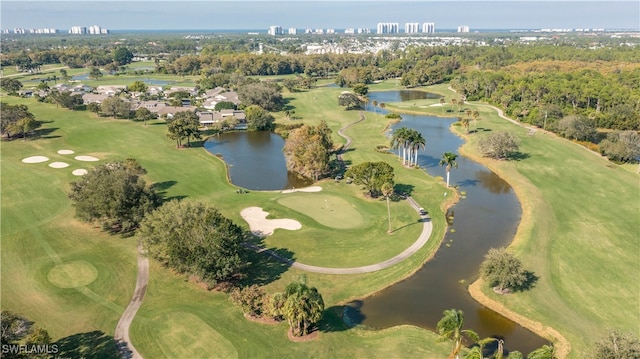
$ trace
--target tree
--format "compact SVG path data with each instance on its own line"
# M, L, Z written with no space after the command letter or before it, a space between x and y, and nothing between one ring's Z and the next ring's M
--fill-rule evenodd
M270 131L275 128L274 117L267 111L261 107L256 105L252 105L245 108L246 119L247 123L247 127L249 131Z
M360 84L355 84L353 87L353 92L359 95L363 96L367 94L368 92L368 86L364 85L366 84L358 83Z
M527 355L527 359L556 359L555 352L555 348L551 345L543 345L543 346L535 350Z
M13 124L11 127L14 133L22 135L24 140L26 141L28 134L32 132L37 128L41 127L41 123L33 118L31 117L24 117Z
M126 47L120 47L116 49L115 49L113 53L113 61L118 64L118 66L126 65L132 62L132 60L134 56Z
M593 139L596 133L596 129L592 121L585 117L574 115L570 115L564 117L557 125L559 133L564 137L581 141L588 141Z
M400 149L402 149L402 161L403 165L405 164L406 150L408 137L410 136L409 132L410 130L406 127L402 127L393 131L391 142L391 149L398 149L398 155L400 158Z
M519 151L519 141L514 133L507 131L501 131L499 132L492 133L480 140L478 145L481 152L483 152L485 156L497 159L505 159Z
M103 229L113 233L120 233L127 234L133 232L146 214L150 212L161 204L162 199L140 176L146 172L134 159L123 162L117 161L95 167L78 182L72 182L69 196L75 209L77 218L87 222L96 222L101 225Z
M363 107L364 103L357 95L351 92L346 92L345 90L338 98L338 102L339 106L345 106L347 110L356 109L360 109Z
M611 160L617 162L625 162L640 161L640 135L635 131L616 131L608 134L606 138L599 145L600 152Z
M262 83L252 83L241 87L237 90L238 96L242 103L247 106L253 105L257 105L268 111L279 111L283 105L283 100L280 92L270 85Z
M482 277L492 287L497 287L498 292L504 292L505 289L514 290L521 289L525 284L527 280L527 273L522 267L521 261L503 248L493 248L488 251L482 264L480 270Z
M283 307L283 315L287 320L294 336L300 336L307 335L310 327L321 320L324 309L324 304L322 296L318 292L316 288L307 286L304 280L299 280L289 284L285 289L283 293L285 299Z
M387 183L393 184L394 173L393 168L387 162L364 162L357 165L352 166L346 171L345 176L351 178L355 184L364 185L372 198L381 193L381 189L384 184Z
M438 322L436 327L437 331L440 336L439 341L452 341L453 344L449 359L458 358L460 352L462 348L462 335L466 336L472 340L477 341L479 338L477 334L473 331L468 329L462 329L464 320L464 316L462 310L452 309L443 311L443 318Z
M618 330L609 329L605 337L595 343L588 353L588 357L594 359L605 359L640 358L640 339L631 333L624 333Z
M214 107L214 110L219 111L225 109L231 109L235 110L236 109L236 105L232 102L228 101L219 101L221 102L217 102Z
M91 112L93 112L97 114L101 111L101 107L99 103L95 102L90 102L92 103L88 103L86 108Z
M60 69L60 73L62 77L62 78L64 81L68 81L69 77L68 73L66 69Z
M439 166L445 166L447 177L446 183L448 189L450 186L450 181L449 183L450 175L450 170L453 168L458 168L458 165L456 161L457 155L453 153L449 152L447 152L443 154L441 159L439 163Z
M127 86L127 90L131 92L135 92L146 93L148 87L145 82L141 81L135 81Z
M264 300L266 295L263 289L256 284L250 286L246 286L242 288L234 288L230 294L230 299L241 307L244 313L254 316L260 316L263 311Z
M11 78L2 78L0 81L0 87L6 91L7 91L9 95L15 95L23 86L23 84L18 80Z
M180 201L174 200L166 203L145 217L141 223L138 234L149 254L163 265L171 268L180 273L196 275L204 282L210 285L214 285L221 281L243 276L248 263L246 259L246 251L242 245L246 235L243 229L222 215L218 210L203 203L185 200Z
M193 111L182 111L175 113L172 119L167 119L169 133L166 135L171 139L176 141L177 148L181 148L183 139L187 139L187 146L190 146L191 137L198 140L200 137L200 133L198 128L199 122L198 116Z
M131 114L131 103L117 96L113 96L107 98L102 101L101 106L101 110L105 115L110 116L116 118L129 118Z
M392 232L391 224L390 209L389 197L393 194L394 190L394 187L392 183L387 183L382 184L381 191L382 195L385 196L387 204L388 212L388 225L389 223L388 233Z
M442 96L439 100L440 106L443 113L444 111L444 106L446 102L445 98L443 97Z
M288 170L317 181L321 176L329 171L330 167L330 156L333 151L333 142L331 136L332 131L328 127L325 121L321 121L318 126L303 125L299 128L292 130L285 141L283 150L285 157Z
M155 116L148 108L144 107L141 107L136 110L135 115L135 119L139 120L144 122L144 126L146 126L146 122L151 119Z
M414 155L413 165L417 167L418 153L418 152L420 148L424 149L426 144L426 141L422 135L422 134L415 130L412 130L409 139L410 143L409 143L411 147L410 148Z
M15 134L16 123L22 119L26 118L35 119L35 116L31 113L26 105L12 105L5 103L0 103L0 133L4 135L5 133L9 139L14 132Z
M478 131L477 130L477 120L480 119L480 115L479 111L475 110L472 112L472 116L474 120L474 132Z
M1 333L1 344L12 344L24 338L30 331L30 323L26 318L14 312L4 310L0 313Z
M498 339L491 337L487 337L489 338L485 338L478 340L471 350L465 355L465 359L484 359L484 348L486 345L496 341L498 341Z
M462 124L465 129L467 134L469 133L470 122L470 118L468 117L461 117L463 118L459 118L459 122Z
M89 73L88 77L94 80L98 80L100 77L104 76L103 75L99 68L95 67L92 67Z

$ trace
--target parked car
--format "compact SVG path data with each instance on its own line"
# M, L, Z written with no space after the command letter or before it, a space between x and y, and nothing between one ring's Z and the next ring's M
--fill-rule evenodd
M418 211L420 215L425 215L427 214L425 210L423 209L425 208L419 208L419 209Z

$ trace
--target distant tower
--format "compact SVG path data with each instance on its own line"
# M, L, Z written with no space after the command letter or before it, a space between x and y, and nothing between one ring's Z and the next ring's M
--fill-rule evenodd
M405 30L404 30L406 34L418 33L419 31L419 23L405 23Z
M435 23L423 23L422 28L422 32L425 33L435 33Z
M460 25L462 26L458 26L458 31L456 32L463 33L468 33L470 31L469 26L465 25Z
M269 31L268 29L268 34L271 35L275 36L278 35L282 35L282 27L280 26L270 26Z

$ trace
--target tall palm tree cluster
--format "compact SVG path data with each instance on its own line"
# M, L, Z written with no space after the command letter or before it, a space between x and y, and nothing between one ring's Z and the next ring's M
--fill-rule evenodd
M391 147L398 150L398 156L402 158L403 165L413 166L417 166L417 162L418 152L420 148L425 149L426 140L419 131L405 127L402 128L396 129L393 133L391 141Z

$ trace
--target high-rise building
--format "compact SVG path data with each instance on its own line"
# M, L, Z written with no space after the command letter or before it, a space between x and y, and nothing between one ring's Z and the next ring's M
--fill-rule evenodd
M295 27L291 27L290 29L289 27L288 34L291 35L296 35L297 33L297 29Z
M271 35L275 36L277 35L281 35L283 34L281 26L270 26L269 31L268 29L268 34Z
M405 28L404 32L408 34L417 33L419 32L419 23L405 23Z
M377 26L377 33L380 34L387 34L398 33L398 29L399 27L398 23L378 23Z
M101 34L101 27L97 25L93 25L88 28L88 33L91 34Z
M435 23L428 23L424 22L422 26L422 32L425 33L435 33Z
M458 26L458 28L457 32L462 33L468 33L470 31L469 26L465 25L460 25L462 26Z
M69 33L72 34L86 34L87 30L86 27L76 26L74 26L70 28Z

